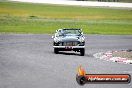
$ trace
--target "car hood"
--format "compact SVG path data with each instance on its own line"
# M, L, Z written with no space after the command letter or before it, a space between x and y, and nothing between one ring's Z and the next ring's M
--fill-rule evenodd
M59 40L64 41L78 41L79 37L80 36L63 36L59 38L61 39Z

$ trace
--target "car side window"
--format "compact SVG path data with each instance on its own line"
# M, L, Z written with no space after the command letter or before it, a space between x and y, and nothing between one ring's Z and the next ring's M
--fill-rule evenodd
M62 30L59 30L58 33L59 36L62 36Z
M55 37L58 37L59 36L58 33L55 33Z

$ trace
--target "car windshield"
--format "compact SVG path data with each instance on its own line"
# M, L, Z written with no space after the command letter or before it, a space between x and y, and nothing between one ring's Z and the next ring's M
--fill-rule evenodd
M71 35L69 36L76 35L80 35L81 34L81 30L79 29L63 29L62 31L61 29L61 34L64 35Z

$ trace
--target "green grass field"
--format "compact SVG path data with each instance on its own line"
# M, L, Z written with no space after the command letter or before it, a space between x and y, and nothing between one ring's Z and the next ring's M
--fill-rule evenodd
M132 9L117 9L89 7L66 6L57 5L39 4L24 3L12 2L11 2L0 2L0 32L3 33L33 33L37 34L50 33L48 34L54 33L55 30L61 28L82 28L85 34L132 34Z

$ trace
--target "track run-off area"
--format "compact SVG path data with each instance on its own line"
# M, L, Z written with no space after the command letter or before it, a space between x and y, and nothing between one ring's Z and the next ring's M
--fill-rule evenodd
M100 52L112 51L114 50L131 49L132 47L132 36L130 35L85 35L86 39L86 55L84 56L79 56L79 53L72 52L60 52L60 54L54 54L52 45L53 41L51 37L53 35L43 34L0 34L0 88L82 88L82 86L78 85L76 81L76 75L78 66L82 65L82 66L87 72L88 73L95 74L99 73L100 74L106 74L110 73L115 74L120 73L118 74L126 73L132 75L132 65L130 64L126 64L110 62L96 58L94 58L93 54ZM132 83L128 83L130 84L88 84L83 86L83 88L132 88Z

